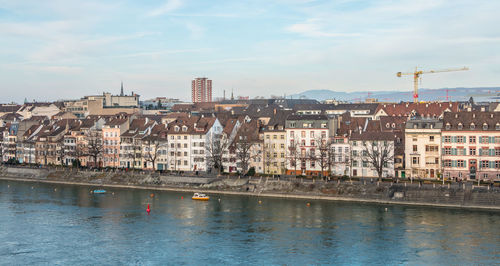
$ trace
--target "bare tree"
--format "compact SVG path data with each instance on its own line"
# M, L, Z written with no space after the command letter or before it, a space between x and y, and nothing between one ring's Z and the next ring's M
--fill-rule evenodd
M325 170L325 169L329 168L330 164L329 157L329 152L331 148L331 144L327 139L323 138L317 138L316 141L315 145L318 151L316 154L316 160L321 169L321 175L322 177Z
M146 162L150 162L152 164L153 170L154 171L156 171L156 168L155 163L159 155L159 151L161 146L160 142L158 140L154 140L150 139L149 141L148 139L146 154L145 152L144 158Z
M228 148L228 139L221 134L213 134L210 139L205 146L207 153L209 165L214 169L217 169L219 175L223 170L223 156L225 152Z
M373 141L369 143L364 142L362 153L362 159L367 161L375 170L378 175L380 181L383 174L383 169L387 167L394 159L394 146L393 142L383 141Z
M243 173L247 173L251 158L255 157L252 153L252 149L255 144L252 139L252 130L248 127L242 127L237 137L236 137L234 145L235 145L236 157L240 164Z
M299 141L298 140L294 141L293 140L289 143L288 147L287 156L287 161L288 161L290 165L294 167L294 175L296 176L297 165L300 158L300 154L299 145L298 146Z
M89 156L93 159L94 167L98 167L98 160L101 156L103 152L103 148L102 139L99 135L99 132L95 131L90 131L88 136L87 155Z
M263 164L265 168L264 173L265 173L269 174L270 168L270 167L273 163L277 161L277 160L274 156L275 151L276 151L275 147L271 146L274 144L269 143L265 143L263 147Z

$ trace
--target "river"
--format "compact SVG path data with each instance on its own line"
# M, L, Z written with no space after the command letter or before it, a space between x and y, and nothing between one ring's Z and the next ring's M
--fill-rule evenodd
M206 202L192 201L191 194L183 193L122 189L109 189L107 194L90 194L90 187L80 186L0 181L0 265L52 264L69 265L94 264L119 265L211 264L294 265L317 264L360 264L383 265L406 264L430 264L451 265L474 264L492 265L500 262L500 212L405 206L399 206L323 201L310 201L302 200L210 195L212 200ZM147 203L151 208L151 214L146 213Z

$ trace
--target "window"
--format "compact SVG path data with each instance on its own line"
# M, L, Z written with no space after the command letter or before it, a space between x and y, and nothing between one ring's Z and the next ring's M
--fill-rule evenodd
M439 149L438 146L434 145L426 145L426 152L438 152Z
M314 138L314 131L311 131L310 133L310 137L313 138Z
M277 135L273 135L273 139L277 139Z
M451 167L452 163L451 164L451 160L444 160L443 162L443 166L446 167Z
M363 161L363 163L362 161L363 167L368 167L368 162L367 161Z
M315 142L314 139L311 139L310 141L310 145L313 146L315 146Z
M445 130L450 130L451 128L451 126L448 122L445 127L447 129Z
M270 136L268 135L266 135L266 139L270 139Z
M280 139L284 139L285 137L286 136L282 134L281 136L280 134Z
M451 136L444 136L444 143L451 143Z
M419 164L419 157L412 157L412 164Z
M458 160L457 163L457 167L461 167L461 168L465 167L465 161L463 160Z
M417 150L417 145L413 145L413 152L417 152L418 148Z
M462 130L463 128L463 126L460 122L457 127L459 129L457 130Z
M500 161L495 161L495 167L496 169L500 169Z
M281 149L285 148L284 145L285 144L280 144L280 148L283 148Z
M451 155L451 148L446 148L446 146L443 150L444 155Z
M469 151L470 155L476 155L476 148L470 148Z
M306 137L306 135L305 131L301 131L301 137L304 138Z
M294 131L290 131L290 137L293 138L294 136Z
M465 137L463 136L457 136L457 142L460 143L465 143Z
M415 142L417 142L418 141L416 137L413 137L412 141Z
M474 136L470 136L469 139L469 143L476 143L476 137Z
M483 130L487 130L488 128L488 124L484 123L483 126Z
M358 167L358 161L354 160L353 163L353 167Z
M489 166L489 161L481 161L480 165L482 169L483 168L488 168Z
M500 156L500 148L496 148L495 151L495 156Z
M429 141L432 142L434 141L434 136L429 136Z

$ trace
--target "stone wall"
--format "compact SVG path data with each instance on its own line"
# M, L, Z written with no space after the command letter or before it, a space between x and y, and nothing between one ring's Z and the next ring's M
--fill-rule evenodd
M160 175L156 173L142 172L129 172L113 171L107 172L79 171L67 169L45 169L31 168L5 167L0 170L0 176L12 178L25 178L43 180L51 180L100 184L141 185L204 190L241 192L251 195L273 194L278 195L294 195L314 198L321 197L337 198L388 203L429 204L460 207L489 207L500 208L500 187L476 186L471 183L446 185L410 183L389 183L337 181L328 182L320 181L314 182L300 179L290 180L283 180L268 178L216 178Z

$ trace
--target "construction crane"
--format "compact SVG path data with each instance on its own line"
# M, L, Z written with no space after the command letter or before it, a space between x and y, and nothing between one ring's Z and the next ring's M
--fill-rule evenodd
M469 70L469 68L465 67L461 68L453 69L433 70L428 71L418 70L418 68L415 68L415 72L401 73L403 72L397 72L397 76L400 77L403 75L413 75L414 77L414 88L413 99L416 104L418 101L418 81L421 75L423 74L434 73L447 72L458 71L462 71Z

